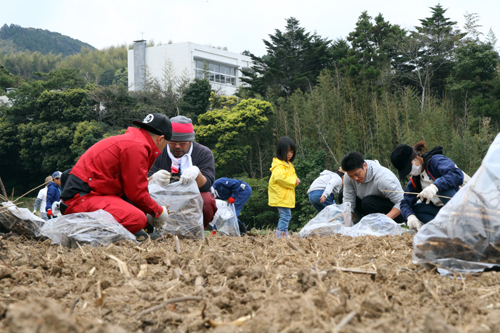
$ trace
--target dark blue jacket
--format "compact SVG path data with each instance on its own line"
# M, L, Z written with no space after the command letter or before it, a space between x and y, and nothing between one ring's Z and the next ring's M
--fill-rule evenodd
M223 177L218 179L213 183L213 187L217 193L216 198L219 198L223 200L227 200L231 197L236 200L239 194L245 190L240 186L244 183L246 188L250 188L248 184L240 180Z
M48 210L52 208L52 204L57 201L60 201L60 196L61 190L60 186L54 183L55 182L50 182L48 185L47 195L46 204L46 210L48 213Z
M442 148L438 146L423 156L424 160L424 165L425 171L429 177L435 181L434 185L438 188L439 191L444 191L452 189L459 190L459 186L463 185L464 179L464 174L456 165L452 160L442 155ZM407 220L409 215L414 215L413 207L418 199L416 195L404 194L404 196L400 206L402 216ZM420 182L420 176L412 176L404 192L416 192L420 193L422 189Z

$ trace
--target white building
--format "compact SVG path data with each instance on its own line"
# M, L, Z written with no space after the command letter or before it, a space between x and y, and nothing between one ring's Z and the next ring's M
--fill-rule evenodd
M175 71L174 75L179 78L184 72L188 72L192 80L196 77L203 78L203 70L208 68L208 77L213 89L227 95L232 95L236 92L237 88L243 84L240 78L242 77L241 69L249 70L252 63L250 57L239 54L226 51L208 46L201 45L189 42L163 45L150 47L146 47L146 40L134 41L134 49L128 51L128 76L129 90L136 91L143 89L144 85L145 73L146 68L151 76L160 79L163 75L164 68L170 61L173 66Z

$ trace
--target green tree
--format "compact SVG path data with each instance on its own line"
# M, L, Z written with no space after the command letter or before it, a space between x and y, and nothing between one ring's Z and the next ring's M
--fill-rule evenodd
M316 84L316 80L322 69L331 66L333 59L330 47L330 40L322 38L315 33L306 32L305 28L299 26L299 21L292 17L286 20L287 24L284 33L277 28L274 35L269 35L270 41L264 40L267 52L265 56L260 57L250 54L253 62L252 71L242 71L245 76L242 80L250 85L249 89L255 94L264 95L268 89L274 89L277 94L285 96L290 94L297 89L308 91Z
M180 109L182 114L191 118L194 124L197 124L197 119L200 114L205 113L208 109L210 105L210 96L212 89L210 84L207 79L201 79L195 78L184 91L182 100L180 103Z
M2 95L5 93L5 89L8 88L12 87L17 83L18 79L18 78L13 75L8 71L7 71L3 65L0 65L0 95Z
M264 160L261 146L263 146L268 136L265 130L269 123L269 118L274 112L271 103L254 99L241 100L232 110L227 108L211 110L199 116L198 121L199 125L195 126L197 141L211 148L214 154L216 167L223 174L247 173L254 177L259 174L263 177L264 171L264 163L268 164L268 160Z

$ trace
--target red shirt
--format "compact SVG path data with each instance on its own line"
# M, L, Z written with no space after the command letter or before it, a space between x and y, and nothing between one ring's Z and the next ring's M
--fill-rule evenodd
M115 195L120 197L124 195L139 209L156 217L162 213L163 209L151 197L148 192L148 185L147 174L156 159L161 153L149 134L146 130L129 127L125 134L104 139L94 145L83 154L72 169L71 174L88 183L92 191L102 195Z

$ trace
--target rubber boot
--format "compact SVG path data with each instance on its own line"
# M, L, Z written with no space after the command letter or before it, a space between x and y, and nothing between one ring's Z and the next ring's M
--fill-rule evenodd
M278 230L275 230L276 236L276 238L281 238L283 236L282 231Z
M289 236L288 231L284 231L283 233L282 231L282 237L289 238Z

